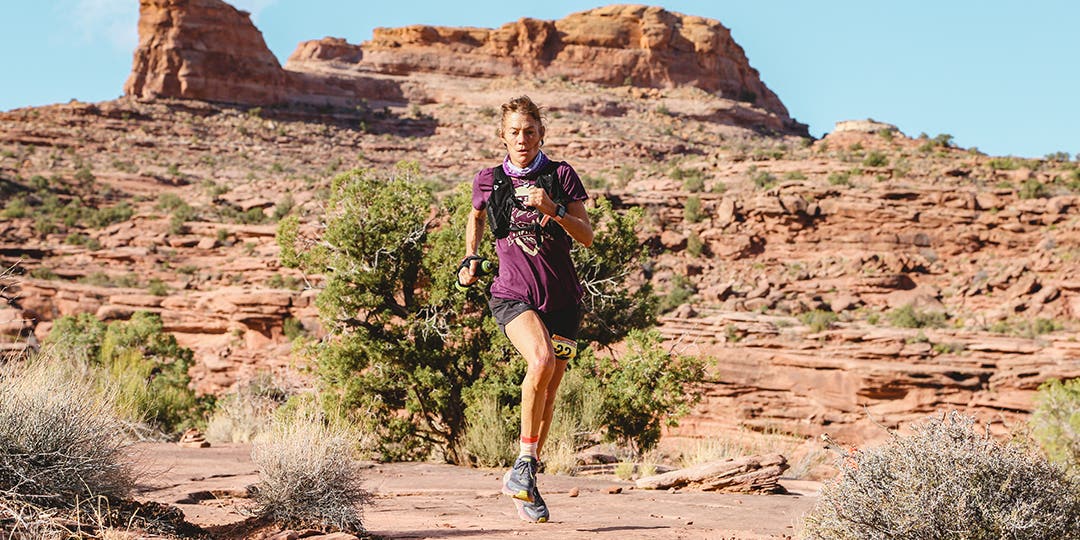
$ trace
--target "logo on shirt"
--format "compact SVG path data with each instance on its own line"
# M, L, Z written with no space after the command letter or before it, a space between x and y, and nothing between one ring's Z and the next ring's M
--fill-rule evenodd
M528 256L536 256L539 252L541 238L538 237L547 233L542 232L538 234L532 226L540 221L541 213L531 208L521 209L514 206L511 210L511 229L519 227L530 227L525 230L511 230L507 238L509 242L520 247ZM530 184L523 184L515 189L514 196L523 204L527 200L530 189L534 186Z

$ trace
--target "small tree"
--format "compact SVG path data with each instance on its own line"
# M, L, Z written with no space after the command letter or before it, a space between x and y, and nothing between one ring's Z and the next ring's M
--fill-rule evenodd
M367 171L355 170L337 176L332 183L323 227L303 234L296 213L283 219L277 231L283 265L325 275L325 285L315 301L330 337L317 346L317 369L328 408L367 425L379 438L375 449L384 459L415 459L437 448L450 462L465 462L460 446L466 425L466 408L483 397L496 399L490 406L517 413L524 363L514 361L514 350L486 312L486 298L480 286L461 293L454 288L466 220L472 209L470 184L462 184L433 209L436 201L418 179L416 165L404 165L390 178L379 178ZM623 336L630 327L652 323L654 301L647 286L626 286L644 253L634 234L636 219L615 214L608 203L602 201L592 215L598 226L592 249L573 254L588 292L586 302L590 312L582 338L608 343ZM492 246L484 242L480 254L492 258Z
M99 386L116 388L116 401L119 411L132 420L145 421L170 434L200 422L208 400L198 398L190 387L189 370L193 361L193 350L179 346L174 336L164 331L160 316L147 312L137 312L127 321L116 321L107 325L88 314L62 317L56 320L46 342L51 354L87 371Z
M704 365L701 359L674 354L662 347L660 334L654 330L644 331L637 330L630 332L626 341L627 351L620 357L599 357L584 354L580 362L583 368L591 373L599 381L603 396L602 416L607 438L624 443L639 455L655 446L660 437L662 425L677 425L677 420L701 399L701 389L695 385L704 379Z

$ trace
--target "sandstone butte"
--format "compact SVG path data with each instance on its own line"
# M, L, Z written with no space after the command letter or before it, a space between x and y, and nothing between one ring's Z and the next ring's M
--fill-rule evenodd
M858 444L886 436L878 426L900 427L946 408L970 411L1002 434L1017 428L1030 411L1036 387L1050 378L1080 377L1080 280L1080 197L1062 181L1074 174L1062 164L1046 160L1009 160L906 136L885 123L844 123L822 140L808 139L718 22L637 6L610 6L549 22L524 19L495 30L413 27L379 30L372 41L356 46L332 38L302 43L283 69L245 13L216 0L142 0L139 44L123 99L95 104L72 103L0 113L0 193L5 200L49 185L62 200L106 207L125 201L135 210L131 218L103 227L58 224L42 229L32 215L0 220L0 262L25 269L16 283L4 284L16 300L0 308L2 346L15 351L46 337L53 319L88 312L106 320L124 319L140 309L160 313L168 331L197 353L192 375L200 391L221 392L263 370L294 378L296 361L283 330L290 318L316 336L320 331L313 300L320 280L279 267L273 224L245 224L230 216L261 208L267 218L287 199L313 228L318 218L319 195L335 172L358 166L387 172L400 160L418 161L425 177L451 187L502 156L492 136L494 109L509 96L526 92L548 107L550 128L545 151L570 162L589 179L589 190L621 207L646 210L639 238L655 257L649 278L664 295L682 280L695 290L689 301L662 316L660 329L678 351L712 356L704 403L664 437L669 441L773 430ZM905 307L948 314L944 327L906 328L889 323L890 312ZM196 209L178 228L157 201L162 194L177 195ZM837 320L813 325L813 311L836 313ZM151 278L167 284L165 295L147 294ZM696 199L701 209L691 217L687 202Z
M143 98L169 97L265 106L284 103L354 105L363 100L397 100L407 92L398 81L381 76L423 73L481 78L518 77L562 78L608 85L631 85L650 88L696 87L718 96L752 105L763 113L758 122L778 131L805 133L807 128L792 120L778 97L762 82L728 29L715 20L677 14L657 7L613 5L571 15L555 22L524 18L496 29L434 27L417 25L400 28L377 28L371 41L355 46L335 37L301 43L282 69L247 14L219 0L144 0L140 3L139 42L131 75L125 85L125 94Z

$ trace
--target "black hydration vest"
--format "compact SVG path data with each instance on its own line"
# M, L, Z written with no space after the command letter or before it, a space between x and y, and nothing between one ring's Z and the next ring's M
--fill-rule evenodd
M493 168L494 184L486 207L489 224L496 239L506 238L510 232L524 231L534 231L540 237L542 231L554 236L566 234L562 227L552 219L544 228L537 223L527 226L515 226L511 224L511 210L516 207L520 210L529 210L514 195L515 190L512 179L506 174L501 165ZM567 197L556 171L561 162L551 162L547 163L540 171L535 181L538 186L544 189L556 205L567 203Z

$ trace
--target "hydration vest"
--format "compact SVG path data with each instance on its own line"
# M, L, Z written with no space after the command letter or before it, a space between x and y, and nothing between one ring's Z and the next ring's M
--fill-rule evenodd
M514 207L520 210L533 210L524 206L515 196L513 182L500 165L493 169L494 181L492 191L486 206L488 221L493 234L497 239L506 238L510 232L525 231L534 231L539 239L543 231L554 236L566 234L562 227L552 219L544 228L537 222L527 226L511 225L511 212ZM535 180L536 185L544 189L555 204L566 204L567 197L556 171L561 162L550 161L542 168Z

